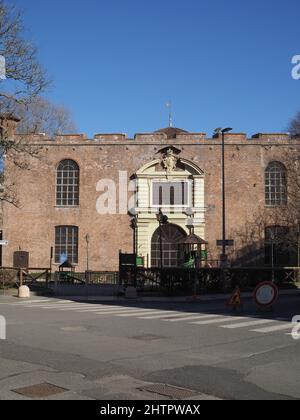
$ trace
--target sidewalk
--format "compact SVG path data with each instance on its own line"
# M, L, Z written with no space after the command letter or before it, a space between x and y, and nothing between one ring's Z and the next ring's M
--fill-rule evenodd
M50 295L44 296L31 291L31 299L39 299L43 298L67 300L82 302L87 302L88 301L93 302L106 303L110 302L114 303L129 302L170 303L215 303L228 301L232 295L231 293L223 294L211 294L197 295L197 297L189 296L174 297L162 296L148 296L131 299L123 297L109 296L90 296L86 295L80 296L60 296ZM300 289L279 290L279 296L291 296L300 295ZM14 290L14 293L7 292L4 295L0 293L0 298L11 298L18 299ZM246 292L241 295L243 300L249 300L253 299L253 292Z
M192 296L174 297L160 296L162 297L154 296L144 297L140 297L133 299L129 299L124 297L106 296L70 296L60 297L61 299L66 300L82 301L101 302L113 302L117 303L122 302L147 302L174 303L199 303L220 302L229 300L232 295L231 293L229 294L212 294L198 295L197 298ZM279 296L289 296L300 295L300 290L294 289L290 290L280 290ZM246 293L242 293L242 300L251 300L253 297L253 292L248 292Z

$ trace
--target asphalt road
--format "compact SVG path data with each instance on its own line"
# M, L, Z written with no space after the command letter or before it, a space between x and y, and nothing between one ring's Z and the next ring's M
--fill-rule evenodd
M300 296L281 297L272 313L258 313L251 300L246 304L243 313L232 313L221 303L167 303L127 303L112 304L82 303L46 298L35 298L24 302L11 297L0 297L0 314L6 318L7 328L7 340L0 340L0 399L27 399L17 390L33 385L48 383L62 388L61 393L50 396L46 399L89 400L166 399L161 395L144 390L147 385L161 383L194 391L194 399L258 399L271 400L300 398L300 340L293 339L291 321L294 316L300 314Z

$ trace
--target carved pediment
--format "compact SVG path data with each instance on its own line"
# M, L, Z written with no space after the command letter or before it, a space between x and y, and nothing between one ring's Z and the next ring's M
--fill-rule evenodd
M162 167L166 170L167 174L170 174L176 170L179 158L175 156L174 151L170 148L169 148L162 158Z

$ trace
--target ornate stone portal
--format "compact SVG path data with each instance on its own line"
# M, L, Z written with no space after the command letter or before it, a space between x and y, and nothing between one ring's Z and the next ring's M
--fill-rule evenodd
M177 156L181 151L171 146L160 151L161 155L156 159L146 164L136 173L137 185L137 199L138 205L136 209L137 219L137 249L139 256L144 257L146 266L151 266L151 262L156 258L151 247L153 236L157 230L158 226L156 215L160 207L169 219L169 224L178 228L187 235L189 234L187 209L192 210L193 213L194 229L195 234L205 239L205 209L204 194L205 184L203 171L193 162ZM177 193L182 192L178 199L170 199L164 195L171 196L173 188ZM157 193L161 189L161 196Z

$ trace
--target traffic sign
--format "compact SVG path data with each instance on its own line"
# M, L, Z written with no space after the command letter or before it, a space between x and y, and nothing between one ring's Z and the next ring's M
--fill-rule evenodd
M234 245L234 240L225 240L225 246L228 247L233 247ZM222 240L217 240L217 245L218 247L222 247L224 243L224 241Z
M0 242L0 246L8 246L8 244L9 244L7 240L1 240Z
M279 291L277 287L274 283L270 282L264 282L260 284L259 284L255 290L254 295L254 299L256 303L259 307L266 308L272 307L276 302L278 298L279 294Z

